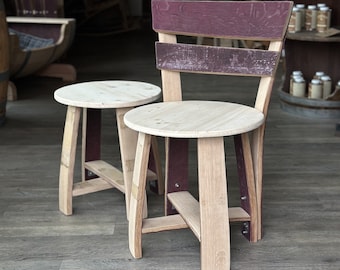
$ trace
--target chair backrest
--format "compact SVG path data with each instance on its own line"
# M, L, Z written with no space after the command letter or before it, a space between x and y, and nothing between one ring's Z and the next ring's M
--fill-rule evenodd
M159 40L156 44L156 66L161 70L163 94L163 101L174 101L182 99L182 94L180 73L183 72L260 77L255 107L260 110L266 115L273 85L275 73L279 62L283 43L293 4L291 1L207 1L185 0L152 0L152 9L153 29L158 32ZM178 42L177 36L188 36L207 37L242 40L260 40L269 42L268 50L260 49L236 48L208 46Z

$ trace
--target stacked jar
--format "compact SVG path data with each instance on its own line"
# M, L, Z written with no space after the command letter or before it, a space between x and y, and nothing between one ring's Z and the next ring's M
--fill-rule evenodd
M338 81L336 86L335 90L340 90L340 81Z
M306 12L305 4L296 4L295 7L297 7L299 10L301 14L301 28L302 30L305 26L305 22Z
M332 81L330 76L326 75L322 76L321 75L321 79L323 86L323 94L322 98L325 99L327 99L330 95L332 91Z
M288 26L288 32L291 33L295 33L301 31L302 27L301 29L302 18L302 14L299 8L297 7L293 7L290 19Z
M332 82L331 77L326 74L322 71L317 71L311 80L308 85L308 92L306 86L306 81L301 71L293 71L290 77L289 93L293 96L298 97L307 97L311 99L327 99L332 93ZM340 80L336 87L340 88Z
M307 7L305 21L305 29L308 31L312 31L316 30L317 22L317 6L315 5L308 5Z
M290 94L297 97L305 97L306 95L306 85L305 80L301 71L293 71L290 80Z
M326 100L339 101L340 101L340 81L338 81L333 92L325 98Z
M323 33L321 32L325 32L330 28L331 20L331 9L327 6L324 4L318 4L317 21L317 28L316 26L317 32Z
M317 71L313 77L309 84L308 91L308 98L315 99L327 99L327 97L331 94L332 88L332 81L330 77L322 71Z
M307 5L307 7L303 4L296 4L293 8L290 22L289 23L288 32L293 33L298 32L302 30L311 31L323 32L327 31L330 27L331 23L331 8L326 5L327 4L321 3L316 4L318 5Z
M313 99L321 99L322 97L322 81L319 79L315 79L315 78L310 81L308 89L308 98Z

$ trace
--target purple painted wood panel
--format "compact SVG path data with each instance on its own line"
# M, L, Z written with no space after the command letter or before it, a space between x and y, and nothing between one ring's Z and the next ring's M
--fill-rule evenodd
M275 72L278 60L279 60L279 53L271 51L233 48L191 45L192 44L178 44L162 43L156 42L156 50L157 68L161 69L190 72L199 72L225 74L267 76L271 75Z
M88 108L87 111L86 135L85 148L85 161L101 160L101 109L92 109ZM85 179L87 180L92 179L98 177L87 169L85 169Z
M188 181L189 173L188 161L189 157L189 139L173 138L169 138L169 150L168 171L167 192L169 193L182 191L186 191L189 189L189 185ZM176 210L166 198L166 214L168 215L177 213Z
M250 203L249 198L249 194L247 180L246 170L244 157L243 146L242 142L241 135L235 135L234 138L234 144L237 163L238 177L239 181L240 193L240 204L243 209L250 215L252 215L255 213L251 213ZM247 222L243 224L242 232L245 237L249 240L250 240L250 235L252 230L251 223Z
M237 1L204 1L170 0L152 0L152 9L153 29L158 32L173 33L188 35L193 35L197 34L202 36L219 37L225 37L242 39L275 40L279 40L284 36L286 27L288 23L292 6L292 1L247 1L243 2Z
M48 0L23 0L19 1L16 1L16 15L18 16L39 17L58 17L58 1Z

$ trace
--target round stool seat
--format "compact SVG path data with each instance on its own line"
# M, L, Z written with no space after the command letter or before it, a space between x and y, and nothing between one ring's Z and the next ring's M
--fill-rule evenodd
M63 104L77 107L105 109L106 108L118 108L133 107L145 104L154 101L160 97L161 91L160 87L147 83L136 81L127 81L110 80L106 81L95 81L79 83L74 84L62 87L55 91L54 96L55 100Z
M264 122L264 117L263 113L256 109L241 104L213 101L179 101L177 102L165 102L146 105L132 110L125 114L124 121L127 126L137 131L157 136L161 136L177 138L194 138L227 136L244 133L257 128Z

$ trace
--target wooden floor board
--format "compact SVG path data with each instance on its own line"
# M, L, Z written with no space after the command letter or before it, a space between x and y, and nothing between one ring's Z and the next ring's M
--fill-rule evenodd
M19 101L7 102L7 121L0 129L0 270L41 270L72 270L76 269L89 270L123 269L132 270L185 270L200 269L199 242L188 229L143 235L143 259L134 260L129 251L124 196L118 190L108 190L75 198L73 203L74 215L67 217L58 212L58 183L60 155L66 108L53 100L53 91L65 84L57 79L40 78L31 76L17 81ZM277 93L282 73L281 65L269 112L265 141L264 164L263 213L264 238L257 243L249 243L240 233L241 227L239 223L231 225L231 270L340 270L340 137L334 136L337 119L311 119L286 113L281 110ZM115 36L97 37L93 39L78 36L65 59L77 67L79 81L112 79L127 80L140 80L160 85L160 73L154 66L154 34L144 29ZM249 103L255 92L253 88L256 80L249 78L241 79L226 79L216 75L208 81L204 75L194 80L189 76L184 77L185 99L206 99L242 101ZM102 116L102 157L115 164L120 162L114 110L104 110ZM239 202L237 175L231 141L226 140L230 206L237 206ZM163 198L150 192L148 199L150 216L160 215L163 210ZM195 149L190 148L190 189L197 196ZM237 90L230 94L225 93L225 88L237 86ZM80 164L77 160L75 175L80 180ZM207 87L212 83L213 89ZM138 37L138 45L134 40ZM80 159L80 149L77 153Z

